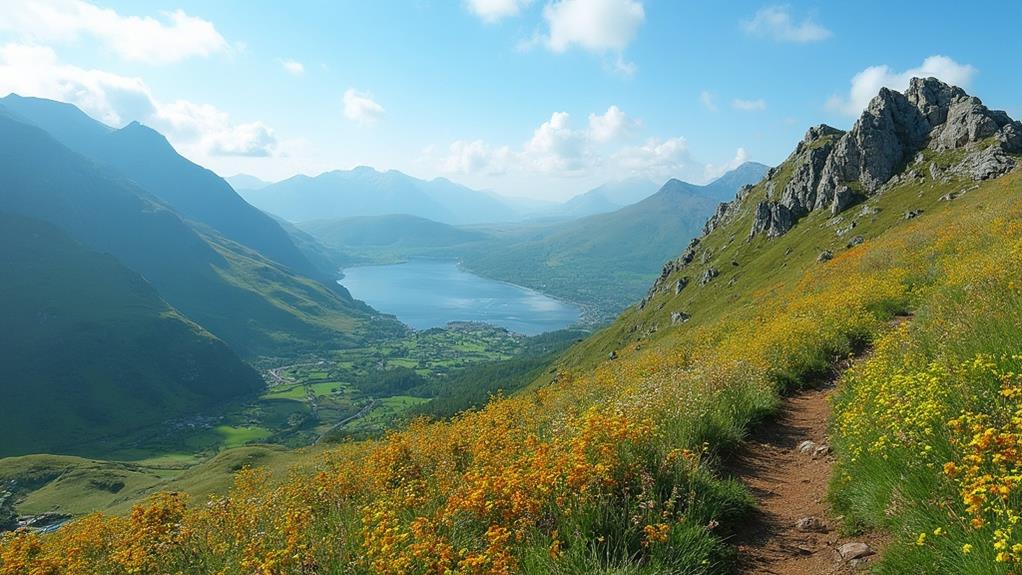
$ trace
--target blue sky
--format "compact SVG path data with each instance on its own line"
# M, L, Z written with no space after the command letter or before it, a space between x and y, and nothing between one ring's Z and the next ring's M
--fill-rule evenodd
M824 122L846 129L879 86L902 87L911 73L928 73L962 85L992 106L1022 117L1022 77L1018 74L1021 51L1009 27L1022 20L1022 2L972 2L966 11L958 2L814 2L785 3L652 0L388 0L376 2L321 2L6 0L0 16L0 89L70 101L113 126L137 119L164 132L182 153L226 176L244 171L270 180L365 164L428 178L439 176L509 195L559 200L609 180L637 175L660 181L672 176L701 183L745 158L773 165L782 161L810 125Z

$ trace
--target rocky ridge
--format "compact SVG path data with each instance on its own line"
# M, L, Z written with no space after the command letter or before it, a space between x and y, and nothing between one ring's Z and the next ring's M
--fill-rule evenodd
M1011 119L1006 112L988 109L980 99L935 78L913 78L904 94L883 87L848 132L824 124L811 128L781 166L771 169L762 183L767 196L753 207L753 220L747 238L758 236L778 237L788 232L802 218L817 210L828 210L835 217L849 208L902 182L929 177L935 181L948 182L954 177L979 181L998 177L1016 168L1019 161L1010 154L1022 153L1022 122ZM676 294L688 284L688 277L671 286L670 277L688 267L700 253L701 238L694 238L682 256L666 263L642 304L643 308L654 295L674 290ZM737 218L743 210L754 187L744 186L733 201L721 204L704 226L703 237ZM947 167L928 159L942 153L954 159Z

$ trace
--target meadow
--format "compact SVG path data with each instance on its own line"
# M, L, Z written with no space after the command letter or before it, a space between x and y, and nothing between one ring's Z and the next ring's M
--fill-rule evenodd
M748 212L704 239L721 274L710 284L658 295L564 357L554 375L546 374L528 389L442 421L414 420L377 439L347 442L298 457L283 479L255 466L241 469L229 494L195 501L179 493L160 493L123 516L95 514L76 520L52 535L6 534L0 543L0 573L238 573L473 573L730 573L735 552L726 541L755 505L741 483L720 471L751 426L769 416L787 393L828 372L844 357L871 350L841 381L833 429L839 463L830 497L847 518L846 529L887 529L893 542L876 569L883 573L1014 573L1022 556L1018 510L1022 507L1022 394L1018 345L1022 329L1022 172L974 187L928 181L902 184L846 212L866 241L851 247L833 230L841 224L814 213L781 239L747 238ZM685 310L693 318L681 327L671 327L670 312ZM911 314L913 320L892 328L892 317ZM833 249L833 259L816 261L821 249ZM921 217L905 218L906 207L923 210ZM766 193L759 185L746 208ZM951 201L940 198L964 190Z

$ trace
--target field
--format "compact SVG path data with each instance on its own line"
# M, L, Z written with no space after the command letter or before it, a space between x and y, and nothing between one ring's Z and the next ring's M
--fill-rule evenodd
M834 424L838 466L831 497L847 519L846 529L885 529L894 540L876 569L881 573L1017 573L1019 537L1020 364L1022 171L979 186L908 182L845 213L840 223L816 213L780 239L730 240L748 232L742 217L706 238L715 254L704 263L725 270L708 285L666 292L627 312L614 326L576 348L528 390L443 422L412 422L377 440L348 442L299 456L298 468L283 482L257 469L239 473L230 496L213 505L189 504L180 496L163 495L135 508L130 519L95 516L72 523L53 536L16 535L2 546L8 559L68 572L73 549L89 549L88 573L174 571L223 573L337 571L364 573L455 572L490 574L513 572L726 574L734 568L734 552L727 542L752 511L752 498L741 484L720 471L749 428L777 408L783 394L829 371L835 363L872 345L876 349L844 376ZM865 242L848 245L833 227L853 217ZM692 314L684 327L670 325L674 310ZM908 313L913 320L893 329L891 318ZM331 377L330 371L311 367L310 376ZM833 259L817 261L822 249L834 250ZM924 215L906 219L906 210L919 207Z
M454 324L448 328L415 332L370 348L345 349L284 366L263 367L268 385L258 397L225 406L218 412L195 414L107 442L84 456L38 455L0 459L0 485L10 485L18 495L17 512L28 515L51 512L79 515L95 511L122 512L154 490L176 489L201 498L226 491L237 471L246 465L274 467L280 473L287 463L300 458L298 452L322 449L339 440L376 436L415 415L433 413L425 409L436 396L443 396L442 416L484 403L490 393L498 392L471 369L498 366L515 373L520 363L530 370L536 361L551 361L550 354L574 341L578 333L566 332L528 338L482 324Z

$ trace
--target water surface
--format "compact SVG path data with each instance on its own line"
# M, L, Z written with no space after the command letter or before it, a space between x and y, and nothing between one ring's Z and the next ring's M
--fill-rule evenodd
M567 327L579 319L580 311L577 306L557 300L528 288L485 278L459 268L455 262L442 262L426 260L413 260L402 264L357 267L344 269L344 278L339 282L350 291L353 297L364 301L379 311L395 315L399 320L416 329L441 327L452 321L475 321L503 327L513 332L532 335Z

